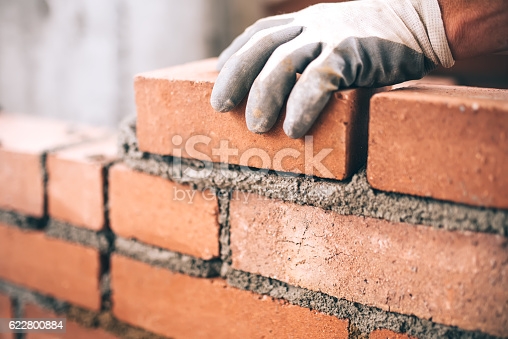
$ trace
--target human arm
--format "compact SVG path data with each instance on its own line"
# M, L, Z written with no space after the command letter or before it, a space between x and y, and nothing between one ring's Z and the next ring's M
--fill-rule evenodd
M219 57L220 73L212 93L211 104L217 111L226 112L234 108L249 93L246 110L246 119L249 130L262 134L272 128L287 98L287 111L283 129L291 138L299 138L308 131L334 91L346 88L384 86L422 77L439 65L449 67L453 65L455 53L459 57L499 50L503 45L501 37L504 29L504 39L508 34L502 22L503 16L498 14L504 8L484 9L478 0L402 0L364 0L341 3L319 4L295 13L262 19L248 29L231 44ZM474 28L477 32L464 31L463 25L471 25L485 18L496 18L494 23L480 25L482 29ZM467 11L461 18L460 1L467 3L474 11ZM464 41L464 37L491 41L477 44ZM493 25L501 31L491 35L492 39L485 39ZM487 0L502 8L506 0ZM449 45L447 34L453 37ZM297 83L297 72L302 74Z
M439 0L443 20L446 34L453 55L456 60L499 52L508 52L508 1L504 0Z

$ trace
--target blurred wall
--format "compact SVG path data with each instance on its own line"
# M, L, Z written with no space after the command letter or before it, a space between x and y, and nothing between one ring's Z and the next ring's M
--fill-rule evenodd
M16 0L0 0L0 106L8 111L55 117L69 120L114 126L125 116L134 112L132 78L136 73L217 55L233 38L247 26L263 15L261 2L249 0Z

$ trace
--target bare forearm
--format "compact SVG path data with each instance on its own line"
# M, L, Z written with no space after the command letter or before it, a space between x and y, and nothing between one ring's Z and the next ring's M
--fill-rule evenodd
M449 41L450 48L455 59L462 59L479 55L508 51L508 0L439 0L446 33Z

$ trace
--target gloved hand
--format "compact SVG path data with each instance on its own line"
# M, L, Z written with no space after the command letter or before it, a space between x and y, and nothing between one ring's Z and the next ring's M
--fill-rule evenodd
M216 111L227 112L239 104L250 90L246 111L246 119L249 130L258 133L266 132L272 128L286 99L289 94L284 130L289 137L298 138L306 133L328 101L333 91L351 87L369 87L390 85L408 80L421 78L440 64L450 68L454 62L447 40L437 0L361 0L351 2L318 4L295 13L265 18L245 30L219 57L218 67L221 71L212 92L211 103ZM296 73L303 73L297 82Z

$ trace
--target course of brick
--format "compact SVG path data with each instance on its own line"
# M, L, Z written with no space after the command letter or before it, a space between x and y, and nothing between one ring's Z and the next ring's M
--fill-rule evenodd
M314 131L333 125L338 131L336 137L314 135L314 146L331 147L333 176L311 176L292 171L304 165L286 157L282 174L276 166L241 162L240 159L221 164L220 151L216 157L180 153L170 143L186 142L197 133L207 132L211 139L209 148L198 148L205 155L213 156L211 149L220 146L221 138L244 153L250 142L272 156L281 148L296 147L297 152L305 150L278 131L266 136L248 135L245 128L241 109L225 116L211 111L207 104L216 73L209 71L214 60L145 74L136 78L138 119L129 119L120 129L118 156L110 133L69 134L66 125L0 113L0 318L8 310L9 316L67 317L68 331L65 335L28 333L25 338L508 338L508 209L503 204L505 183L497 174L507 170L506 151L502 142L505 120L503 101L493 99L489 93L472 99L462 98L464 92L481 90L406 83L393 92L376 94L371 101L380 107L371 109L372 118L367 127L369 93L362 90L337 93ZM424 110L427 115L440 114L443 130L449 116L471 136L468 124L476 124L481 132L472 136L488 154L480 173L466 170L471 161L458 169L458 173L473 174L460 199L455 195L460 182L451 180L447 197L374 185L376 178L388 179L394 173L389 159L397 142L388 133L406 133L400 112ZM468 150L461 148L462 134L451 132L448 139L435 138L435 149L456 150L448 155L457 170L457 161L467 161ZM385 122L378 121L393 102L402 102ZM426 142L416 130L404 146ZM420 161L424 153L405 154L407 164ZM430 162L418 166L434 166L435 178L448 167ZM371 134L368 160L363 152ZM476 99L476 115L469 111ZM427 185L438 179L426 177Z
M44 187L45 174L43 164L47 152L65 146L104 136L107 132L98 128L82 127L77 127L57 121L18 115L11 115L0 112L0 185L3 191L0 197L0 208L10 210L37 217L44 216Z
M369 153L367 170L369 183L377 189L423 196L481 206L508 208L508 190L501 188L508 187L506 172L508 165L508 90L502 90L445 86L417 86L404 88L377 95L372 101L369 131Z

